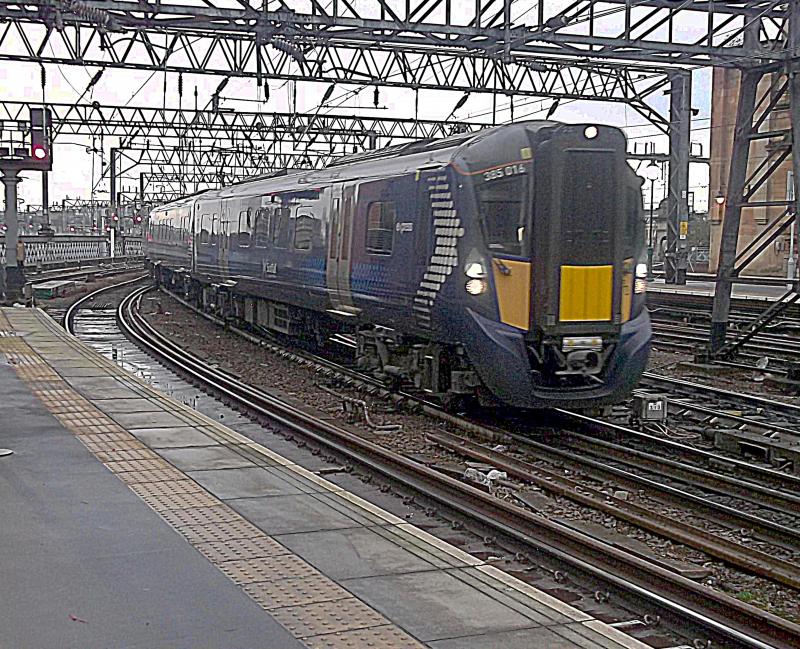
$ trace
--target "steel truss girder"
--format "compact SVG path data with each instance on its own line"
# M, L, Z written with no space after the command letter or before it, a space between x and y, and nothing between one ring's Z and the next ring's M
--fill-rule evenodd
M170 183L170 190L180 196L238 181L282 169L301 168L308 169L321 168L331 160L331 155L314 151L294 152L205 148L183 149L128 148L112 150L111 163L107 169L112 181L112 195L116 193L116 188L123 179L135 180L139 178L142 196L147 196L147 187L155 182Z
M48 104L57 133L90 136L119 137L121 148L153 139L162 147L169 143L183 142L204 145L213 143L221 147L252 147L276 140L304 146L313 139L315 144L342 147L375 148L387 146L396 141L446 137L458 131L475 130L488 126L482 123L366 117L309 113L287 113L240 111L219 111L137 106L102 105L95 103L80 104ZM0 121L27 122L31 108L42 104L30 102L0 101Z
M507 95L596 100L627 103L665 130L665 119L644 101L667 83L665 70L656 68L628 67L613 63L567 60L507 61L466 51L449 52L445 47L420 51L387 46L362 49L354 46L321 45L314 62L299 63L283 52L273 56L257 55L254 44L236 40L228 44L225 36L213 35L209 44L189 38L180 45L164 34L143 32L131 34L130 38L143 41L136 46L121 39L115 40L102 51L99 47L100 38L92 26L62 32L13 20L5 25L0 22L0 60L80 65L159 71L186 72L268 79L329 82L347 84L472 92L487 92ZM185 51L185 58L178 60L174 53L176 49Z
M191 42L211 38L213 45L203 52L221 56L244 65L255 49L266 47L311 68L321 62L334 60L320 55L325 48L346 45L362 50L380 47L388 41L393 47L458 49L476 56L505 58L561 55L665 63L726 64L748 58L776 59L783 57L787 17L786 5L768 0L736 2L671 2L667 0L577 0L566 7L556 0L542 0L532 10L507 0L477 0L474 4L452 0L378 0L372 3L352 3L345 0L299 2L295 0L239 0L235 2L195 0L180 5L151 1L84 0L80 6L98 11L70 10L56 0L3 3L0 18L20 22L41 22L58 32L88 28L93 33L74 38L75 44L103 41L112 63L128 50L142 49L150 61L184 55L202 63ZM141 39L121 39L118 34L126 30L141 35ZM164 40L155 43L144 36L161 32ZM754 24L760 39L747 39ZM83 48L69 50L77 59ZM165 59L168 68L177 69Z

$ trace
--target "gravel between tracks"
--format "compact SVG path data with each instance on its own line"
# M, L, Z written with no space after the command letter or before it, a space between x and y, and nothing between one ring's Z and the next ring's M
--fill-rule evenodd
M755 372L751 370L718 366L711 368L704 368L693 365L691 355L682 352L654 349L651 354L648 370L655 373L699 383L711 384L717 387L746 394L752 394L800 406L800 396L791 396L781 392L779 388L764 379L767 373Z
M468 468L463 458L429 442L425 434L452 430L449 425L427 416L398 412L384 402L323 380L312 370L268 351L202 318L167 295L149 294L142 302L142 311L153 325L173 341L249 383L273 391L278 391L314 406L318 410L344 419L341 400L320 388L320 382L342 394L367 401L371 418L379 423L401 424L400 432L378 433L363 424L354 424L364 436L389 448L426 463L461 470ZM657 536L600 512L583 507L565 498L553 497L531 486L508 481L497 490L497 496L520 504L515 495L516 490L536 493L537 511L546 518L599 525L609 531L646 544L651 552L662 558L708 568L712 573L702 582L795 622L800 622L800 594L783 586L738 571L711 559L702 553ZM688 512L675 510L644 493L630 493L630 500L644 506L653 507L676 519L712 530L716 526L706 521L700 521ZM667 371L662 365L679 362L676 354L655 352L650 366L663 374ZM609 484L599 485L588 477L558 466L556 467L581 483L613 491L616 486ZM523 453L515 453L518 457L552 470L554 466ZM747 534L733 533L728 538L740 541ZM460 429L450 431L464 435Z

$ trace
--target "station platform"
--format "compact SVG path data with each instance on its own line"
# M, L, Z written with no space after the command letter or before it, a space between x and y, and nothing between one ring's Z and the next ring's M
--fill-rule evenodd
M14 649L136 647L179 649L367 648L512 649L645 649L646 645L444 541L157 389L71 336L39 309L7 308L0 311L0 446L14 451L0 460L0 549L0 609L4 612L0 646Z

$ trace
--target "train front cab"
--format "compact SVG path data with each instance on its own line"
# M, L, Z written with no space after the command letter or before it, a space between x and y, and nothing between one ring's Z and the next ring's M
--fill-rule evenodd
M583 125L527 125L509 134L516 141L477 143L475 150L466 152L462 167L471 169L463 178L474 185L475 208L481 223L483 249L474 241L464 267L468 314L464 346L483 383L497 397L509 404L525 407L591 407L620 401L634 388L646 366L650 347L650 320L644 304L645 266L639 263L644 245L640 182L625 161L625 138L618 129ZM489 289L480 296L476 279Z

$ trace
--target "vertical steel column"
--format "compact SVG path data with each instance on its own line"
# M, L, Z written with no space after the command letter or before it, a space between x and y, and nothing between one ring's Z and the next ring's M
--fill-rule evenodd
M118 149L113 146L110 150L110 206L112 213L118 213L117 194L117 155Z
M742 70L732 151L720 244L719 258L712 315L710 349L712 354L721 349L725 342L729 317L732 283L736 259L745 180L746 180L757 89L758 85L764 74L764 68L752 68Z
M670 113L669 174L667 208L667 247L665 261L665 282L671 284L686 284L688 217L688 183L690 148L691 110L691 71L682 71L671 74L670 80Z
M17 195L17 185L21 180L16 169L3 169L2 182L4 186L5 204L5 211L4 216L6 228L5 237L5 263L0 274L0 286L7 302L13 302L21 298L25 278L22 269L18 267L16 251L19 237L18 230Z
M791 237L800 237L800 194L797 190L800 177L800 155L797 151L797 147L800 146L800 0L792 0L790 5L789 30L789 44L788 51L793 55L787 62L787 72L789 83L788 92L790 103L790 115L792 131L792 164L793 172L792 177L794 186L792 196L794 203L788 207L795 212L795 223L791 233ZM794 240L790 246L790 255L798 249L798 241ZM789 260L789 270L793 265L793 260ZM790 278L796 280L796 266L794 276ZM797 292L798 286L796 282L794 287Z

